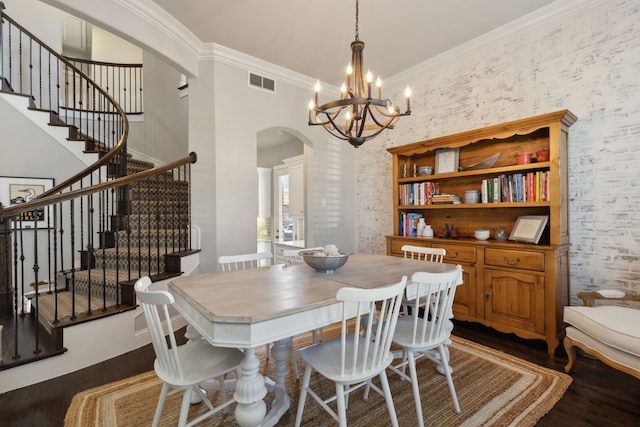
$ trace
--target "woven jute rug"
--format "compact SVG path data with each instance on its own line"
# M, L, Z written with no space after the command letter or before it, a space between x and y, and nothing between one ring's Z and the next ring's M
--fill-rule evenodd
M450 347L451 365L454 369L453 378L461 409L460 415L455 413L445 378L436 372L434 363L424 358L417 362L425 425L438 426L532 426L554 406L572 382L570 376L523 360L458 337L452 337L453 343ZM82 392L74 396L65 418L65 427L108 426L151 426L161 386L154 372L147 372L133 377ZM390 421L383 397L372 391L367 402L361 399L363 393L359 390L351 394L347 413L349 426L388 426ZM417 426L415 407L410 383L402 380L393 372L387 371L400 426ZM309 396L306 403L302 424L306 426L324 426L338 424ZM300 383L291 372L287 381L292 403L290 409L279 421L278 426L290 426L294 424ZM160 426L177 426L181 393L169 398L165 406ZM200 426L237 426L232 409L203 421ZM335 390L333 384L314 372L312 379L320 390L328 396ZM310 333L293 339L296 348L310 344ZM198 404L191 407L190 419L199 413L206 405ZM218 399L217 390L208 393L214 399ZM263 373L269 368L263 357ZM325 339L333 333L325 328ZM298 360L302 374L303 362Z

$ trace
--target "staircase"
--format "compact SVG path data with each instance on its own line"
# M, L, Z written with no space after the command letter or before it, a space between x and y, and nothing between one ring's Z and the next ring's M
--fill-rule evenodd
M45 329L52 335L57 346L62 347L62 329L67 326L133 309L136 305L133 285L138 278L147 275L157 280L180 276L180 257L195 252L189 249L189 182L171 172L166 172L159 175L138 181L128 187L129 201L118 201L120 206L128 207L130 213L119 213L111 216L108 221L109 229L97 233L95 241L99 243L99 248L81 250L81 269L58 272L59 281L65 284L63 291L40 296L38 302L38 319ZM130 158L127 162L127 175L152 169L154 164ZM75 307L71 302L75 297ZM57 317L55 312L57 302Z
M199 251L191 249L190 198L190 164L198 160L195 153L165 165L156 166L149 162L133 159L127 152L128 120L123 110L109 94L64 58L43 44L0 9L0 61L10 65L0 70L0 91L28 99L28 111L45 111L51 128L66 127L68 135L61 137L60 144L82 146L69 149L78 157L91 153L95 160L87 162L88 166L33 200L19 205L0 206L0 329L4 334L0 371L64 352L62 331L66 327L137 308L133 285L140 276L148 275L155 281L181 275L181 258ZM26 232L18 227L16 218L32 213L45 208L52 223ZM42 328L53 338L40 337Z

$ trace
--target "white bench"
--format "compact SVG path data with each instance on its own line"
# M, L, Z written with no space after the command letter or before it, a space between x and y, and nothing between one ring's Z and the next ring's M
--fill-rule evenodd
M568 356L568 364L564 367L567 373L571 372L576 356L576 347L614 368L627 373L640 379L640 323L640 310L629 305L594 305L594 301L599 300L605 301L631 302L640 302L640 295L629 293L625 294L621 292L604 290L599 292L578 293L578 297L583 300L584 306L564 306L564 322L567 323L564 345Z

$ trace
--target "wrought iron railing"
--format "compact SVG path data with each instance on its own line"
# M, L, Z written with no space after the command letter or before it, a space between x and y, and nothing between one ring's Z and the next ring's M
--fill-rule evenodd
M166 258L162 269L160 261L154 264L148 260L191 252L190 191L191 163L196 163L197 155L192 153L187 157L171 163L115 179L94 184L80 185L75 189L7 207L0 206L0 282L6 285L0 303L1 324L12 331L12 342L6 342L0 370L65 350L58 338L41 337L41 323L47 322L54 328L122 311L135 306L131 283L143 275L160 276L180 273L167 268ZM64 291L70 296L67 311L59 312L60 297ZM113 196L118 188L127 193L126 200L118 200ZM114 261L101 263L99 258L108 256ZM42 307L49 307L48 317L42 313ZM107 275L116 277L114 287ZM143 207L131 209L136 202ZM30 337L25 345L25 334Z
M97 84L108 92L123 109L128 114L139 114L143 113L143 81L142 64L121 64L88 60L66 57L67 60L81 70ZM69 99L64 102L69 106L73 106L73 100ZM70 80L75 77L72 70L68 70ZM86 105L90 105L91 99L86 99ZM78 88L80 84L74 86Z

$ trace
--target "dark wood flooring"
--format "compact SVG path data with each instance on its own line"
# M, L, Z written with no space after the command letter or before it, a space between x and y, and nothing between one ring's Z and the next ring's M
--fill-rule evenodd
M640 380L610 368L596 360L580 357L574 367L573 382L563 397L548 414L539 421L538 426L548 427L565 426L631 426L640 425ZM55 379L0 395L0 425L5 427L22 426L62 426L67 407L75 393L152 369L154 354L151 345L101 363ZM456 321L454 334L480 343L541 365L561 371L566 363L566 356L562 348L558 349L555 358L550 358L542 341L520 339L513 335L500 333L477 324Z

